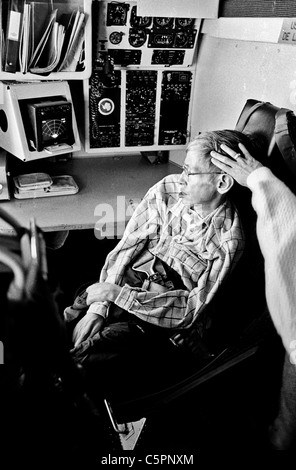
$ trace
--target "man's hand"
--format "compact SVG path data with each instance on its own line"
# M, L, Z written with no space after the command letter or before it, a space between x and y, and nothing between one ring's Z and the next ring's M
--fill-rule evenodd
M76 347L89 337L90 337L99 332L102 328L105 320L103 316L87 312L83 318L78 322L74 329L72 337L73 341L74 347Z
M84 317L78 322L74 329L72 337L75 348L76 347L88 338L93 336L101 330L103 326L105 319L102 315L88 311ZM114 301L118 295L121 289L121 287L117 285L109 283L96 283L89 286L86 290L87 295L86 300L86 304L89 306L95 303L101 303L103 302L107 304Z
M86 300L88 306L95 302L102 302L106 301L110 302L114 302L119 293L120 293L121 287L115 284L105 282L101 283L97 283L93 284L86 289L87 294L87 298Z
M231 158L228 157L214 151L211 151L212 161L216 166L224 171L234 178L239 184L243 186L247 186L247 179L250 174L256 169L263 165L252 157L243 144L239 143L239 147L243 155L237 153L224 144L221 145L221 149L227 153Z

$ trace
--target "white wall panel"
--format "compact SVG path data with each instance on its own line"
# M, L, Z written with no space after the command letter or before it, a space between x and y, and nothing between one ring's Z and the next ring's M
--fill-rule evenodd
M228 128L234 128L239 115L247 99L251 98L270 102L277 106L290 108L296 113L296 48L291 45L274 44L232 40L212 37L208 35L203 35L199 50L197 62L195 85L192 108L192 122L191 137L201 131ZM183 160L186 152L171 152L171 160L180 164Z

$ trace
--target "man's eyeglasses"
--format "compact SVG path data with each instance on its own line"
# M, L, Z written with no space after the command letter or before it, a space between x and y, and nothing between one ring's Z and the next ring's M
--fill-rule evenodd
M190 172L188 168L183 166L182 169L182 170L186 177L188 177L192 175L211 174L224 174L221 172L216 171L212 172Z

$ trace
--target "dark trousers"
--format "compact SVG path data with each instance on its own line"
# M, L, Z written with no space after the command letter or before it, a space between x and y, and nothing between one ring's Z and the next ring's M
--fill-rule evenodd
M280 394L278 414L270 429L270 442L275 450L295 450L296 442L296 365L290 362L289 356L286 352L282 375L282 380Z
M113 304L110 309L106 323L101 331L85 342L73 354L74 360L84 368L86 379L89 386L90 393L94 392L96 397L127 397L136 396L157 391L175 383L193 371L196 364L196 358L186 346L175 346L170 339L174 332L170 329L154 326L142 320ZM144 278L142 273L136 272L129 267L126 270L123 282L136 287L142 286ZM169 278L177 288L184 283L171 271ZM84 297L81 301L75 303L81 306L81 302L85 302Z
M134 318L128 320L112 323L105 327L89 349L86 356L81 363L86 373L89 390L98 397L118 397L122 400L161 390L177 382L193 371L194 359L189 350L181 346L177 347L169 340L169 331L145 324Z

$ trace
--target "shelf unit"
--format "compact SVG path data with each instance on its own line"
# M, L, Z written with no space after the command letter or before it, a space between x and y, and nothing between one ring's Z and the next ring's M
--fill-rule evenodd
M59 14L68 13L76 9L81 9L86 15L86 20L84 32L85 37L84 40L84 51L85 55L84 64L84 69L80 71L70 72L69 71L53 72L46 76L38 75L30 72L26 73L16 72L17 73L12 73L2 70L2 64L0 64L0 80L26 81L43 80L81 80L89 78L91 74L92 56L92 0L67 0L61 1L53 1L53 7L58 9ZM30 2L33 3L48 3L48 0L44 0L37 2Z

